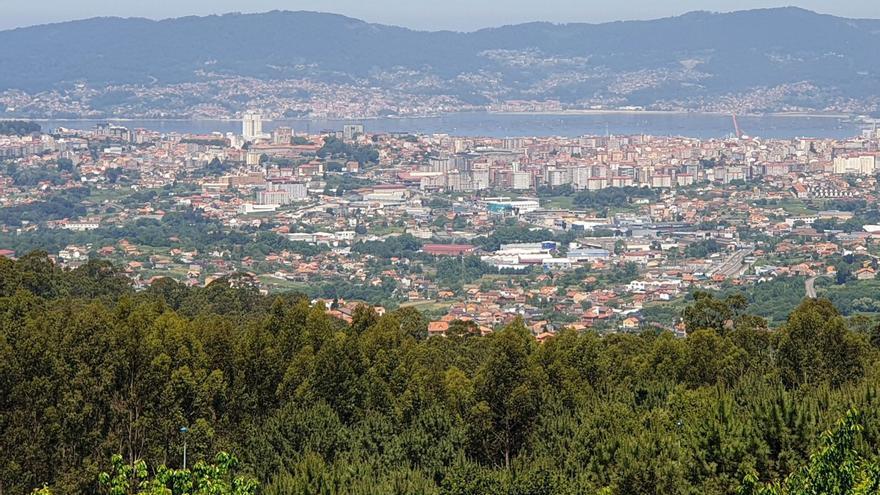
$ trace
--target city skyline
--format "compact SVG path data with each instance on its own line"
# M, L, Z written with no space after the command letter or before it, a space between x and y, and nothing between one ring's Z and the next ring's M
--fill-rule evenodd
M117 493L150 495L425 494L627 494L722 495L880 494L880 125L880 0L543 0L371 0L65 0L0 0L0 453L0 494L43 495Z
M247 9L242 9L238 3L225 0L207 2L200 0L188 2L183 6L178 2L162 0L147 5L133 2L111 2L107 0L85 0L74 5L54 0L38 4L1 0L0 7L5 13L0 22L0 30L96 17L110 16L161 19L194 15L200 16L236 12L261 12L273 10L302 10L335 13L383 24L396 25L419 30L446 30L471 31L488 27L537 21L561 23L575 22L598 23L626 20L644 20L678 15L697 10L725 12L750 9L794 6L841 17L862 18L875 18L880 17L875 1L867 0L848 0L831 6L819 0L784 1L751 0L745 1L713 0L709 2L694 0L680 0L659 4L640 0L623 3L579 2L572 0L551 0L537 4L523 0L507 1L502 9L493 1L468 2L464 0L451 0L439 5L419 0L400 5L390 0L382 0L365 4L351 0L336 0L332 5L316 0L281 1L277 0L259 0L249 3ZM467 10L468 16L460 15Z

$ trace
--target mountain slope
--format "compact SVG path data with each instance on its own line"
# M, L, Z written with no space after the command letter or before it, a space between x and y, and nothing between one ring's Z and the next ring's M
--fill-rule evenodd
M491 94L504 98L558 98L572 100L596 94L620 98L632 104L687 97L710 97L762 87L808 82L835 96L857 98L879 95L880 83L880 21L838 18L795 8L781 8L718 14L697 12L665 19L591 24L532 23L481 30L469 33L415 31L403 28L372 24L338 15L307 12L278 12L182 18L157 21L143 19L101 18L0 31L0 90L15 88L30 92L68 87L76 81L95 86L114 84L169 84L194 81L217 75L240 75L266 79L303 78L405 87L413 91L482 91L486 80L492 80ZM440 82L429 88L413 82L436 77Z

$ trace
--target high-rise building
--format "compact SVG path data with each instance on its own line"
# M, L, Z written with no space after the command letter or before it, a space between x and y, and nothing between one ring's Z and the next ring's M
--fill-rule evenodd
M532 188L532 177L531 173L527 172L514 172L512 175L513 189L518 190L524 190Z
M480 169L478 170L473 170L471 173L471 180L473 189L477 190L481 190L489 188L490 182L490 175L488 169Z
M350 141L354 139L356 135L360 134L364 134L364 126L361 124L347 124L343 126L343 140Z
M286 205L297 201L301 201L307 198L307 189L305 184L295 183L288 183L284 184L272 184L269 189L257 192L257 204L262 205L274 204L281 205Z
M260 165L261 152L253 151L248 151L245 156L245 161L246 165L251 166L255 166Z
M524 140L521 138L504 138L502 142L502 149L509 150L519 150L524 148Z
M569 169L546 168L545 171L545 182L551 187L557 187L571 182L571 174Z
M850 155L834 157L833 166L834 173L839 174L870 175L874 173L876 165L876 157L872 154L854 154Z
M277 145L287 145L291 143L293 135L293 130L289 127L277 127L273 132L273 143Z
M583 189L587 188L589 178L592 176L592 172L591 167L587 166L578 166L571 169L572 183L576 189Z
M440 157L433 157L429 158L429 163L430 171L437 172L447 172L454 169L453 163L453 159L447 156L442 156Z
M262 137L263 132L262 129L262 119L260 113L252 111L248 111L243 115L242 124L242 135L247 140L253 140Z

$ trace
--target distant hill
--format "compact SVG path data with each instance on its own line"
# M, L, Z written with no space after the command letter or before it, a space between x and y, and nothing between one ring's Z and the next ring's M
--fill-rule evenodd
M648 104L660 100L712 98L725 94L806 82L821 90L804 98L863 98L880 96L880 20L855 20L819 14L794 7L721 13L698 12L658 20L584 24L531 23L469 32L426 32L369 23L338 15L308 12L280 12L181 18L157 21L135 18L100 18L0 31L0 90L19 89L30 92L71 87L76 82L100 86L112 84L166 84L194 81L219 75L242 75L268 79L299 78L388 86L417 93L445 93L477 98L554 98L570 101L597 96L627 104Z

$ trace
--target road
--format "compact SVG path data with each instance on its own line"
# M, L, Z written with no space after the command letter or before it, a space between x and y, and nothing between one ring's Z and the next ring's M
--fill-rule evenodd
M709 273L711 275L720 274L728 278L740 274L744 268L743 263L744 258L751 254L754 251L751 249L743 249L738 251L722 262L713 266Z
M815 287L815 281L820 277L825 277L828 275L819 275L808 278L805 282L805 287L806 297L811 298L817 298L817 293Z
M805 290L807 298L817 298L815 287L815 282L818 276L814 276L809 278L805 282Z

